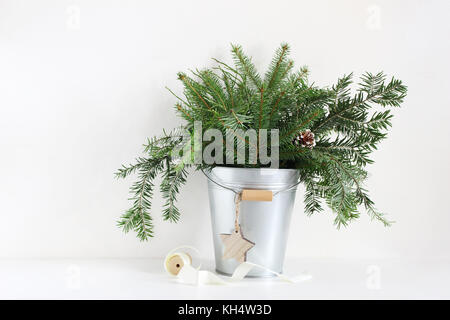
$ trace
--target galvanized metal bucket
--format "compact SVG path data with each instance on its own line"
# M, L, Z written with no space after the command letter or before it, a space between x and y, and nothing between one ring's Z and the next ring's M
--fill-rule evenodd
M256 245L247 252L246 261L261 265L275 272L282 273L285 252L291 215L295 201L296 187L299 177L298 171L294 169L246 168L217 167L207 174L211 216L215 253L216 271L220 273L230 275L240 263L233 259L223 259L224 248L219 234L229 234L234 231L235 208L235 194L232 190L252 189L271 190L275 193L272 202L252 201L242 201L240 205L240 224L242 233L247 239ZM263 277L272 276L272 274L262 269L254 269L247 275L253 277Z

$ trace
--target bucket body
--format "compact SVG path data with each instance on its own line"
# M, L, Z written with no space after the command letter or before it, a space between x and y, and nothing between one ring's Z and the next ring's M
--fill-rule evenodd
M241 201L240 206L240 223L241 231L244 237L256 245L247 252L246 261L261 265L275 272L282 273L283 264L291 216L295 200L296 187L276 194L270 202L256 201ZM215 167L209 174L211 179L225 186L235 190L252 189L271 190L275 192L285 189L295 184L299 177L298 171L294 169L246 168ZM208 180L208 187L215 254L216 271L223 274L231 275L240 263L234 259L223 259L224 249L220 234L230 234L234 231L235 209L235 193L220 186ZM272 276L272 274L259 268L255 268L247 275L253 277L261 277Z

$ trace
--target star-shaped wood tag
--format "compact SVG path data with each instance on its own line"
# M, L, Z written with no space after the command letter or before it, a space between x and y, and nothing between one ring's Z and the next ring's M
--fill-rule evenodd
M235 258L238 262L242 262L246 261L247 252L254 247L255 243L243 238L240 227L231 234L220 234L223 243L225 248L223 256L223 259L228 259Z

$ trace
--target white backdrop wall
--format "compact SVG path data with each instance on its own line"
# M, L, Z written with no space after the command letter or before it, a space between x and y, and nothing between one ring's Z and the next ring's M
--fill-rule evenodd
M450 94L449 1L443 1L188 1L110 1L92 0L40 1L0 0L0 203L0 257L159 257L178 244L190 243L212 256L211 230L205 177L198 173L192 174L178 201L183 216L179 225L163 222L160 215L161 199L156 195L153 210L156 237L148 243L141 243L132 234L124 235L115 225L117 217L128 207L128 188L134 179L115 180L113 174L118 167L139 155L146 138L180 124L173 111L174 98L165 90L165 85L181 93L175 73L193 68L213 65L212 57L230 61L229 43L241 43L262 70L266 67L275 48L283 41L290 42L297 66L309 65L312 80L320 85L330 85L344 73L382 70L403 80L409 86L409 93L402 109L396 110L391 133L374 157L377 162L369 168L371 175L368 185L378 207L388 212L396 224L388 229L364 216L349 227L338 231L332 224L333 216L330 211L308 218L303 214L302 192L300 188L290 232L287 256L291 257L450 258L450 210L448 204L450 173Z

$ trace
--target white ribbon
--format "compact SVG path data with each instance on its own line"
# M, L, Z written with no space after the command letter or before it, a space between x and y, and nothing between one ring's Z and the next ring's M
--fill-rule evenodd
M190 246L180 246L170 251L166 256L164 262L164 266L167 273L177 278L179 282L192 285L229 285L241 281L253 268L260 268L276 276L281 280L290 283L296 283L308 280L313 277L309 274L301 274L295 277L288 277L282 274L278 273L263 266L249 262L244 262L237 266L233 273L233 275L225 280L212 272L204 270L200 270L200 265L196 268L192 266L191 257L185 252L179 250L182 249L190 249L199 254L199 250ZM169 260L177 255L182 259L184 264L181 268L177 275L170 272L168 266Z

